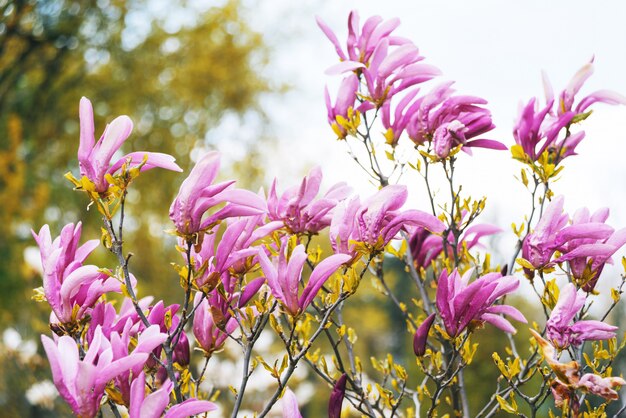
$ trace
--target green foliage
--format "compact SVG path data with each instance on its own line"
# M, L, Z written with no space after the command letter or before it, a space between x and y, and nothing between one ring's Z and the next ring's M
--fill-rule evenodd
M211 143L207 133L227 114L262 113L257 101L260 95L272 89L262 73L268 51L261 36L248 27L239 0L228 1L222 6L198 12L185 5L168 5L173 11L193 17L182 27L172 29L171 23L151 13L145 0L121 1L14 0L0 2L0 173L0 305L0 322L48 334L45 304L31 303L32 289L41 286L41 278L24 260L24 248L35 245L29 229L37 230L45 223L49 223L54 236L65 223L82 219L87 236L100 236L100 216L93 206L87 213L85 195L72 192L72 185L62 176L69 171L79 178L76 157L79 140L78 105L81 96L88 96L94 104L97 140L110 118L127 113L135 123L133 134L123 148L124 152L149 149L174 155L182 168L189 171L191 150ZM173 250L172 239L162 232L167 226L167 208L184 176L163 172L142 174L128 197L128 223L133 226L124 237L128 248L136 255L131 261L133 272L141 279L140 294L150 293L167 300L171 287L178 284L175 271L164 268L163 259L179 261L179 255ZM30 407L23 396L25 386L10 392L12 409L6 416L27 416ZM2 373L7 379L0 391L4 395L14 376L24 371L0 354L0 361L14 365ZM101 249L94 256L94 263L105 266L115 266L114 260Z

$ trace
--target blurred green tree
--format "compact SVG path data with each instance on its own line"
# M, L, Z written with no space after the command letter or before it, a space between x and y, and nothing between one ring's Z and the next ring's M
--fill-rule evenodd
M125 152L144 149L173 154L186 172L190 167L190 151L211 141L206 134L226 114L242 115L253 111L263 117L258 101L261 94L272 90L262 72L268 53L261 36L246 24L243 7L238 0L229 0L219 6L199 10L187 4L141 0L124 1L0 0L0 207L0 323L21 323L27 329L30 319L24 313L33 309L33 304L25 303L33 287L40 286L40 278L24 266L24 249L33 243L29 231L49 222L55 235L65 223L82 219L85 224L84 236L99 237L99 218L96 212L85 214L86 198L74 192L62 174L71 170L78 176L76 157L78 142L78 103L81 96L88 96L94 104L97 136L101 134L106 123L117 115L128 114L135 123L134 132L124 148ZM162 230L166 228L167 208L184 176L163 172L153 172L141 177L129 199L129 228L143 234L128 234L128 250L141 253L141 264L132 265L134 273L147 281L158 297L168 293L165 287L153 289L153 278L170 274L164 263Z
M79 175L76 157L79 137L78 104L81 96L88 96L94 104L97 136L102 133L107 122L122 114L128 114L135 123L134 131L123 151L148 150L173 154L186 172L190 169L192 150L210 145L211 139L207 133L227 114L242 116L251 113L265 121L259 101L261 95L273 89L262 73L269 53L262 36L248 26L244 8L238 0L229 0L211 8L199 9L184 2L178 3L143 0L120 1L116 0L0 0L0 203L0 332L11 325L27 338L34 338L37 333L48 333L46 320L49 313L44 305L29 301L32 289L41 285L41 277L23 261L25 249L34 244L29 231L49 222L54 236L66 222L84 222L83 240L99 237L100 219L96 211L86 212L87 200L81 193L75 193L63 176L69 170ZM172 293L167 278L178 281L166 262L176 260L172 243L162 231L167 227L168 207L185 175L163 172L142 175L129 197L127 250L139 255L133 259L132 270L151 294L165 299ZM24 395L25 388L48 375L47 365L39 359L38 373L32 373L32 364L23 367L0 352L0 363L4 372L0 381L0 410L3 416L43 416L45 410L28 404ZM98 255L89 261L104 267L114 267L116 262L100 249ZM54 415L68 413L57 399ZM259 168L252 164L250 171L258 173ZM19 385L11 384L20 374Z

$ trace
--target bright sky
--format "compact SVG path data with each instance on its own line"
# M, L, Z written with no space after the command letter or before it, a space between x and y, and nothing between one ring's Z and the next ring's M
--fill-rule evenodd
M312 165L323 167L326 187L338 181L348 181L363 197L373 193L374 189L356 165L347 155L345 145L337 141L327 124L322 91L327 83L331 88L331 97L340 78L324 76L324 70L339 61L332 46L315 24L315 15L320 16L336 33L342 43L347 35L347 17L350 10L359 9L362 23L369 16L377 14L386 19L399 16L403 24L393 33L412 39L428 62L439 67L444 73L440 81L455 80L458 93L487 98L497 129L487 136L509 145L513 145L512 128L520 104L537 95L544 102L541 70L546 71L557 95L580 67L595 55L595 73L582 89L581 97L599 89L612 89L626 96L626 2L611 1L591 3L580 1L527 1L477 0L469 2L460 0L412 1L387 0L315 1L264 0L247 2L251 10L252 23L276 49L268 73L278 81L291 83L294 89L286 96L266 101L266 110L276 128L279 144L267 152L268 181L277 175L281 187L296 184ZM626 108L600 104L593 107L595 112L584 124L587 136L577 149L580 155L566 159L563 178L554 185L555 193L565 195L565 210L571 214L580 207L587 206L592 211L606 205L612 210L608 223L616 228L626 227L626 198L624 158L626 154L626 133L622 127L626 114ZM513 221L519 223L529 211L529 195L515 177L522 166L510 158L510 152L476 150L473 157L462 154L457 172L462 179L464 192L476 198L488 195L488 207L480 221L495 223L507 230ZM239 124L234 121L220 129L222 151L237 157L237 144L243 133ZM408 175L402 179L409 187L411 206L426 210L428 206L420 178ZM508 232L497 242L507 255L514 236Z
M303 174L301 156L308 166L320 164L330 183L344 178L364 191L369 188L326 124L322 92L325 84L334 85L339 79L323 75L324 70L338 61L333 48L315 24L315 15L322 17L335 31L341 41L345 40L347 15L353 7L359 10L362 21L376 13L387 19L398 15L403 23L395 33L413 40L429 63L438 66L444 74L442 80L456 80L457 92L487 98L497 129L488 135L509 145L513 143L511 132L519 103L535 96L544 97L540 71L545 69L557 93L565 86L573 74L595 54L596 72L582 90L583 95L599 89L611 89L626 95L626 26L622 23L626 12L626 2L599 2L590 7L588 1L537 1L509 2L497 0L457 1L329 1L325 2L273 0L255 6L254 23L278 48L270 72L282 80L295 83L293 91L284 100L268 102L268 113L279 128L280 147L274 157L282 162L269 167L277 174ZM626 194L621 157L626 150L626 134L620 127L626 116L626 108L617 108L600 104L585 125L587 137L578 148L580 155L567 160L563 179L555 185L556 192L566 194L566 208L571 211L585 204L593 210L600 206L612 207L612 224L626 225L626 213L619 213ZM463 165L461 171L468 181L467 190L479 194L492 194L491 203L499 208L489 216L510 218L509 223L525 208L516 208L526 203L526 196L513 177L521 166L509 158L509 152L479 151L472 157L462 155Z
M369 0L351 1L311 1L268 0L251 3L253 23L277 49L269 71L278 80L293 83L293 91L279 100L267 100L267 111L278 128L279 145L268 152L268 176L279 176L282 186L295 184L312 165L322 165L327 187L337 181L347 180L364 196L374 191L358 168L347 156L344 144L337 142L326 122L326 112L323 101L323 87L329 83L332 92L339 78L324 76L324 70L339 61L332 46L315 24L315 15L321 16L333 29L342 43L346 39L348 12L353 9L359 10L362 22L371 15L378 14L384 18L401 17L402 24L395 33L413 40L428 63L438 66L443 72L442 80L455 80L458 93L487 98L497 129L488 136L509 145L514 143L511 132L519 104L537 95L543 102L541 71L546 71L557 94L581 66L595 55L595 73L581 91L583 96L599 89L611 89L626 95L626 2L609 1L605 2L559 1L446 0L430 1ZM610 224L617 228L626 227L626 198L624 158L626 154L626 133L622 127L626 114L626 108L599 104L584 125L587 136L577 149L580 155L567 159L563 178L554 187L555 192L566 196L566 211L572 213L581 206L587 206L593 211L605 205L611 209ZM519 222L528 210L529 196L515 177L522 166L510 158L510 152L477 150L472 157L462 154L459 173L463 178L464 192L476 197L488 195L488 208L481 221L495 223L507 229L511 222ZM427 210L420 178L408 176L402 179L409 186L412 206ZM223 144L234 141L237 134L225 135Z

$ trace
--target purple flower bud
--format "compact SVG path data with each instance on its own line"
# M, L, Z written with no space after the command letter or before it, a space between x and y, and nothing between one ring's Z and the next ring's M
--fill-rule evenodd
M341 414L342 403L345 395L347 376L344 372L336 382L330 396L328 410L328 418L340 418Z
M434 312L425 319L425 320L418 328L414 336L413 344L414 352L417 357L421 357L425 354L427 342L428 334L434 322L436 315Z

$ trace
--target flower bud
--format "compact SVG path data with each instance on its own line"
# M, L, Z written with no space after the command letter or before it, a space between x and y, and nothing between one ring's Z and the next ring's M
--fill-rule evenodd
M435 318L436 313L432 313L431 315L426 318L424 322L420 325L416 332L414 337L413 344L414 352L417 357L421 357L425 354L428 335L430 328L431 328Z
M328 418L340 418L341 414L341 409L343 400L345 395L347 375L344 372L336 382L331 394L330 397L328 409Z

